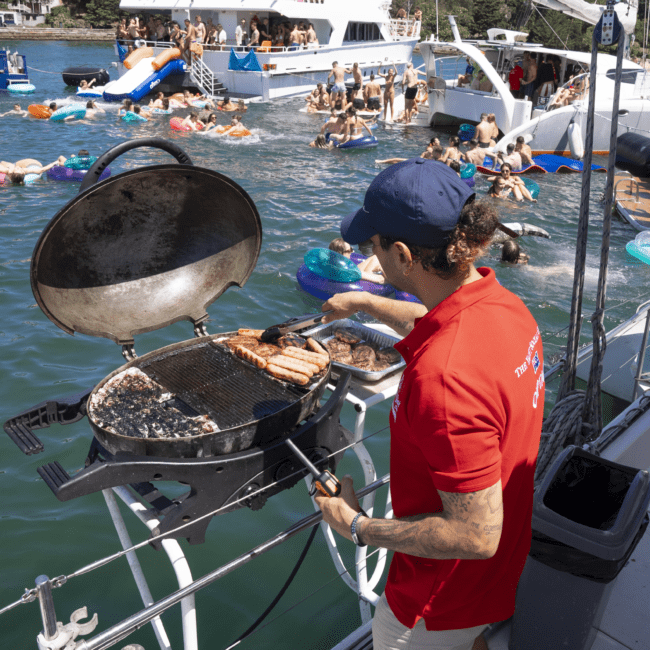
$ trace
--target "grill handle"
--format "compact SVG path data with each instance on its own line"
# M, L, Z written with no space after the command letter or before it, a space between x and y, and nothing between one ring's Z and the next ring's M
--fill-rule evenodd
M44 447L41 441L33 433L34 429L48 428L52 423L58 423L64 425L73 423L85 417L87 400L94 387L67 397L45 401L11 418L4 423L4 429L7 434L25 455L31 455L43 451Z
M122 154L139 147L152 147L161 149L167 152L176 158L180 164L191 165L193 164L189 156L177 145L164 139L155 137L147 137L126 141L108 150L98 158L85 175L80 187L79 194L96 184L103 172L110 163Z

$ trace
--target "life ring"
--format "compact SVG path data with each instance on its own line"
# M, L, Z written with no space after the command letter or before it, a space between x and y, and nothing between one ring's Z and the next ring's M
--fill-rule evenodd
M467 179L472 178L476 174L477 168L474 164L470 163L461 163L461 170L460 174L462 179Z
M86 107L82 104L69 104L71 105L64 106L58 109L53 113L51 115L49 119L52 121L62 121L71 116L77 119L83 119L86 114Z
M154 57L154 50L150 47L140 47L134 50L124 61L123 64L126 69L132 69L141 61L146 58L150 58Z
M383 284L379 284L362 280L355 282L339 282L324 278L310 271L306 264L302 264L299 268L296 275L297 280L301 288L311 295L322 300L327 300L336 293L340 293L352 291L366 291L378 296L389 296L394 290L391 285Z
M86 88L84 89L78 88L76 95L79 97L90 98L102 98L105 86L94 86L91 88Z
M29 105L28 110L29 114L38 119L49 119L52 114L51 110L47 106L43 105Z
M152 63L152 68L156 71L158 71L168 63L181 57L181 53L180 49L176 48L168 48L155 57L154 61Z
M335 147L341 149L361 149L372 148L377 147L379 143L378 139L374 136L366 136L353 140L348 140L347 142L340 144L335 144Z
M534 181L530 179L525 177L521 177L521 178L529 191L533 199L537 199L538 195L539 195L540 189L539 185Z
M188 132L193 130L188 126L183 124L183 119L178 117L170 118L170 127L174 130L179 131L183 131ZM203 130L203 124L197 121L196 126L197 124L197 130Z
M71 156L64 164L64 166L72 170L88 170L94 163L97 159L97 157L91 156Z
M172 109L168 109L166 110L155 107L151 109L150 108L150 112L154 114L163 114L165 115L174 113Z
M56 166L49 169L46 173L49 179L57 181L83 181L88 169L75 168L75 169L64 166ZM106 167L99 178L100 181L110 177L111 173L110 167Z
M148 120L147 118L141 115L135 113L131 111L126 111L124 115L121 116L122 121L129 122L147 122Z

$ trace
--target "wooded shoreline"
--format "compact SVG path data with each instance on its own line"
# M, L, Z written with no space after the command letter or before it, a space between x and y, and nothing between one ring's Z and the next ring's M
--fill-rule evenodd
M16 26L14 27L6 27L0 29L0 41L47 40L70 41L100 42L111 41L115 41L115 29L67 28L53 28L31 27Z

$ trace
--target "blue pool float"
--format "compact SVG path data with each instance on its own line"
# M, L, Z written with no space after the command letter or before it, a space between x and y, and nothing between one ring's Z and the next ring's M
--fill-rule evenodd
M379 144L378 139L374 136L366 136L354 140L350 140L342 144L335 143L335 147L341 149L364 149L376 147Z
M74 103L57 109L49 118L52 121L62 121L71 116L77 119L83 119L86 114L86 107L82 104Z
M159 114L168 115L173 113L173 109L168 109L166 110L155 107L155 108L150 109L151 113L154 114Z
M634 239L626 244L626 248L627 252L643 262L650 265L650 232L640 232Z
M539 195L540 189L539 185L534 181L530 179L525 177L521 177L521 178L529 191L533 199L537 199L538 195Z
M46 173L49 179L57 181L75 181L79 182L83 181L88 169L73 169L66 166L56 166L49 169ZM110 177L111 173L110 167L107 167L102 173L99 178L100 181Z
M475 134L475 126L468 124L461 124L458 132L458 136L462 142L466 142L474 138Z
M75 170L88 170L94 164L97 159L96 157L88 155L89 156L73 156L68 159L64 164L64 166L70 169Z
M126 111L124 115L121 116L121 119L126 122L148 122L147 118L146 118L131 111Z
M340 282L324 278L310 271L306 264L302 264L298 269L296 277L300 287L308 293L317 298L323 300L327 300L335 294L353 291L366 291L375 295L386 296L390 295L394 290L392 286L385 284L378 284L361 280L353 282Z
M310 271L325 279L332 280L338 282L355 282L361 280L361 272L358 268L355 262L336 252L325 248L316 248L309 251L304 257L304 263Z

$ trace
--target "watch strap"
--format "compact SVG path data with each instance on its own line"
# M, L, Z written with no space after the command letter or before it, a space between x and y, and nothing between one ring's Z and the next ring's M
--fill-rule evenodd
M358 536L357 528L357 524L359 517L363 516L367 517L366 513L362 510L356 514L352 521L351 526L351 536L353 541L357 546L365 548L366 544L361 542Z

